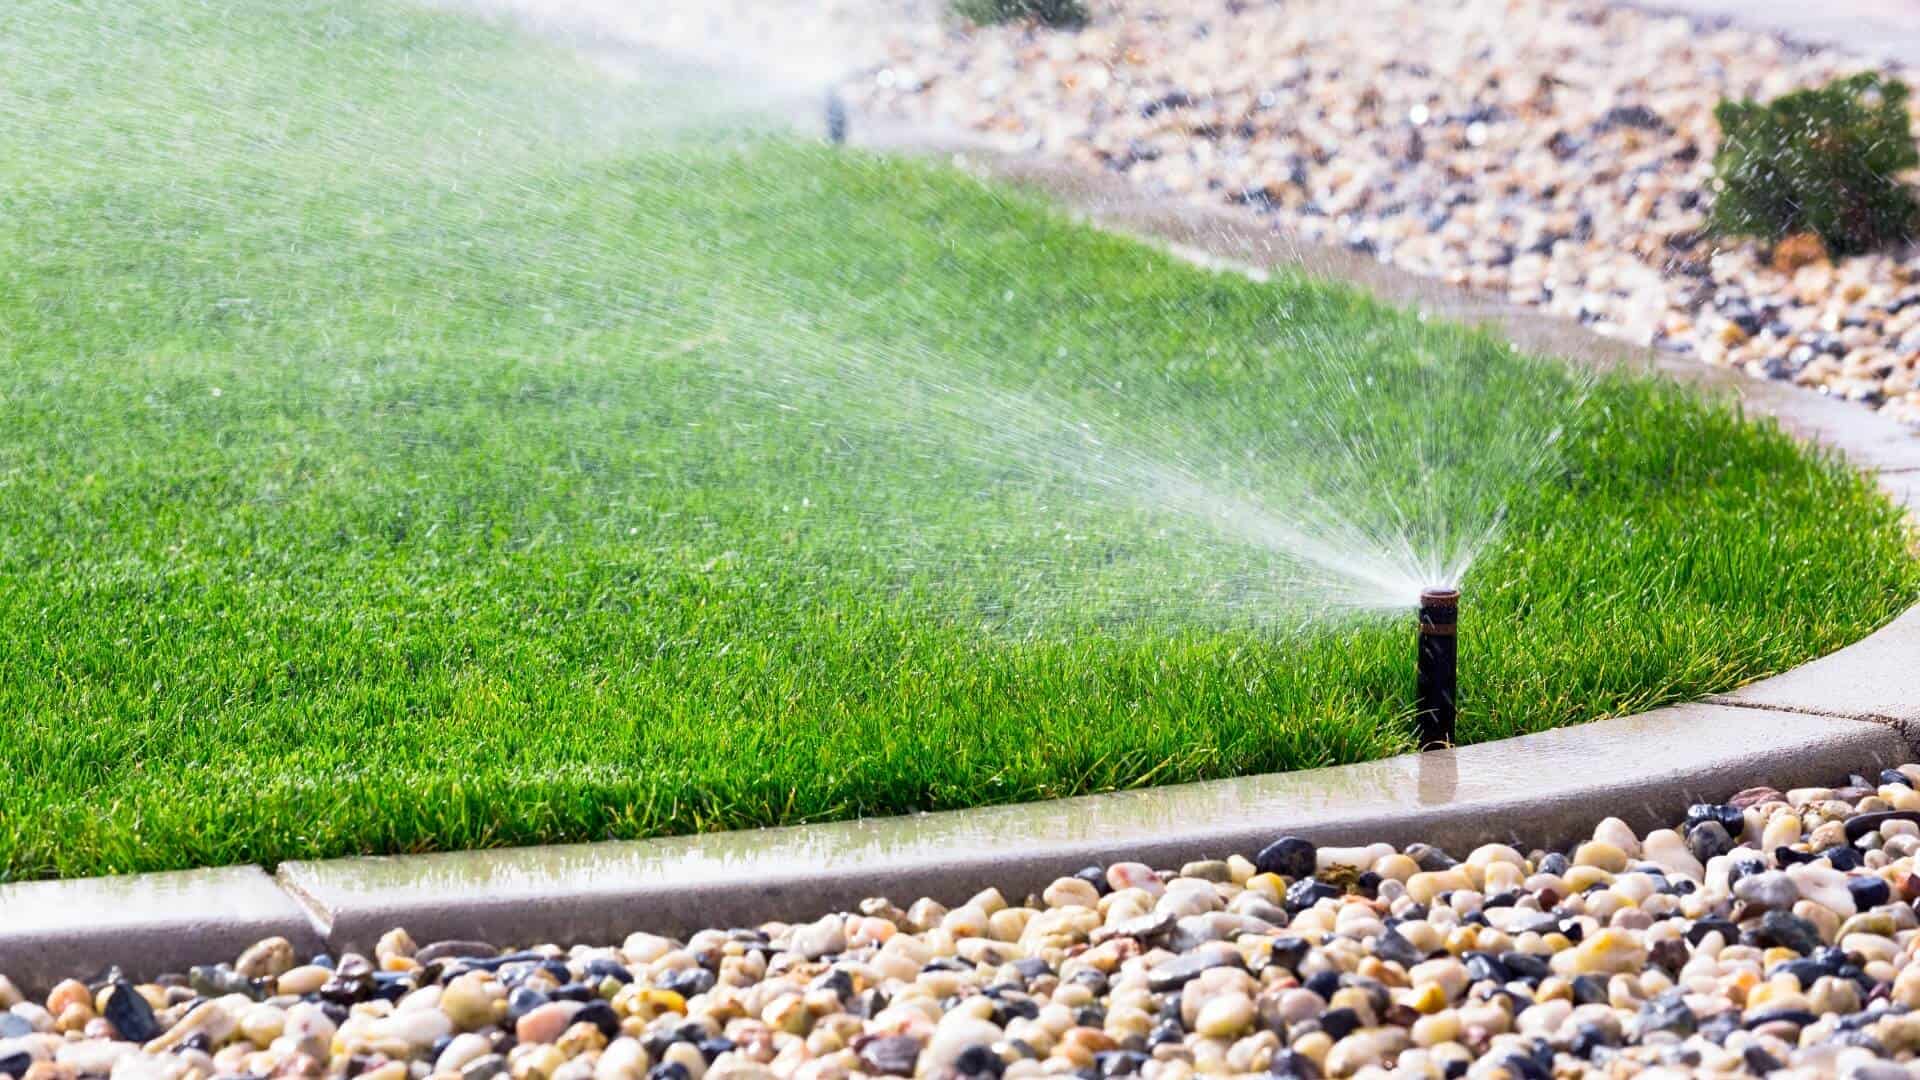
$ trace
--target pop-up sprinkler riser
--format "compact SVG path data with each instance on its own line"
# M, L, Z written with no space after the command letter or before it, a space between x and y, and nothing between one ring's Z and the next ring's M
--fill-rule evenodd
M1419 747L1423 752L1453 746L1455 731L1459 590L1450 588L1432 588L1422 592L1418 619L1419 629L1416 676L1416 725Z

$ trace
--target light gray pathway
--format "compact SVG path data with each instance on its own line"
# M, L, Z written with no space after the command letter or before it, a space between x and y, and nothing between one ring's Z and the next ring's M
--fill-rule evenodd
M1700 18L1721 19L1749 28L1782 33L1808 43L1834 46L1875 59L1920 67L1920 2L1913 0L1696 0L1654 0L1637 5L1650 10L1674 12Z

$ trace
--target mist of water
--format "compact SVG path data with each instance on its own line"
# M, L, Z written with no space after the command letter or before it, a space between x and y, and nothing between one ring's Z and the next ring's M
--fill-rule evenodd
M739 431L733 450L748 457L806 447L864 457L854 472L893 478L879 504L856 489L826 493L784 489L774 469L765 494L769 503L850 515L861 527L862 559L893 567L899 579L989 582L972 607L993 622L1026 627L1085 612L1278 626L1339 612L1409 608L1425 586L1458 586L1498 534L1511 497L1552 472L1562 432L1576 419L1585 386L1561 368L1509 355L1489 342L1453 356L1384 315L1375 334L1336 337L1294 324L1288 291L1275 289L1263 341L1210 333L1205 307L1167 308L1160 317L1183 331L1122 371L1066 348L1031 358L1031 372L970 342L848 342L808 307L857 312L873 298L761 265L732 266L722 289L701 284L714 269L684 256L702 238L667 221L652 245L624 250L565 230L565 214L535 190L518 212L556 222L546 244L512 252L528 302L562 314L549 347L566 362L565 323L637 325L663 344L643 364L683 350L705 369L688 416ZM183 155L275 179L276 162L338 161L349 165L369 193L425 183L453 191L478 179L534 183L554 155L672 177L677 146L737 141L743 127L765 127L790 100L814 100L846 70L846 59L793 47L775 76L750 86L703 68L712 55L670 56L614 47L591 0L558 4L512 0L504 8L522 16L537 9L642 85L606 92L570 78L540 87L447 88L478 121L421 138L402 118L342 111L337 125L297 137L171 144L159 136L128 145L127 157ZM483 241L493 223L450 202L431 216L440 272L458 277L464 262L501 257ZM405 267L419 252L371 214L361 238L370 264ZM1055 313L1097 336L1120 300L1090 292ZM653 25L659 45L716 40L693 15ZM600 200L616 213L621 191L553 194ZM300 215L297 192L282 207L288 221ZM107 55L139 53L132 35ZM986 308L969 315L990 326L1000 313Z
M1107 371L1079 372L1073 401L1038 385L1009 386L986 358L917 346L880 351L833 340L831 332L788 319L739 352L755 362L729 374L786 419L841 431L890 425L889 450L900 470L931 469L934 459L967 460L1082 507L1107 507L1104 527L1137 529L1135 537L1078 538L1153 544L1156 563L1134 563L1130 605L1179 606L1269 623L1345 610L1406 608L1426 586L1459 587L1477 556L1497 540L1509 499L1552 470L1561 437L1585 398L1586 380L1561 368L1527 370L1529 361L1508 357L1498 375L1420 353L1412 342L1360 343L1295 329L1280 318L1263 355L1238 362L1291 365L1304 386L1274 430L1249 439L1244 417L1271 402L1214 401L1216 424L1195 423L1191 400L1173 405L1166 385L1125 384ZM582 46L610 72L647 79L666 102L702 102L697 117L737 125L743 117L812 126L810 110L852 71L885 61L883 56L849 55L846 42L873 38L834 26L834 11L796 12L776 24L748 24L702 5L602 0L435 0ZM1024 589L1015 605L1041 609L1071 606L1086 583L1054 575L1045 586ZM760 277L752 286L775 303L799 287ZM660 110L656 122L685 123L689 114L677 104ZM679 85L663 91L660 73L678 66ZM737 325L728 331L735 346L747 346ZM1044 560L1028 543L1019 558ZM931 21L937 7L912 16Z

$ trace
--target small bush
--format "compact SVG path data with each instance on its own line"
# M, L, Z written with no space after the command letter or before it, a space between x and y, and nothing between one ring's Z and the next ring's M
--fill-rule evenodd
M1723 139L1714 163L1721 187L1710 216L1713 229L1721 234L1758 236L1774 242L1790 234L1814 231L1835 254L1856 253L1909 240L1914 236L1917 206L1913 191L1896 175L1920 164L1909 126L1906 84L1869 72L1787 94L1767 103L1725 100L1715 108Z
M1083 0L952 0L952 9L958 15L977 24L997 24L1019 19L1031 19L1051 27L1080 27L1088 21L1088 12Z

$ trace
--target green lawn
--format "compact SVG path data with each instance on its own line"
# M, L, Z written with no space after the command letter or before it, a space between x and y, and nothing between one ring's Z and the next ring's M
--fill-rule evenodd
M1273 539L1315 499L1359 530L1412 533L1421 549L1472 540L1506 500L1506 522L1467 577L1463 736L1495 739L1725 689L1855 640L1914 599L1920 580L1897 515L1860 479L1719 406L1640 381L1583 382L1482 336L1375 306L1350 291L1296 278L1263 285L1195 270L940 166L846 154L744 131L708 91L614 77L497 28L370 0L12 0L0 31L0 700L0 879L657 834L1009 801L1365 759L1407 749L1412 641L1406 613L1307 618L1330 573L1287 557Z

